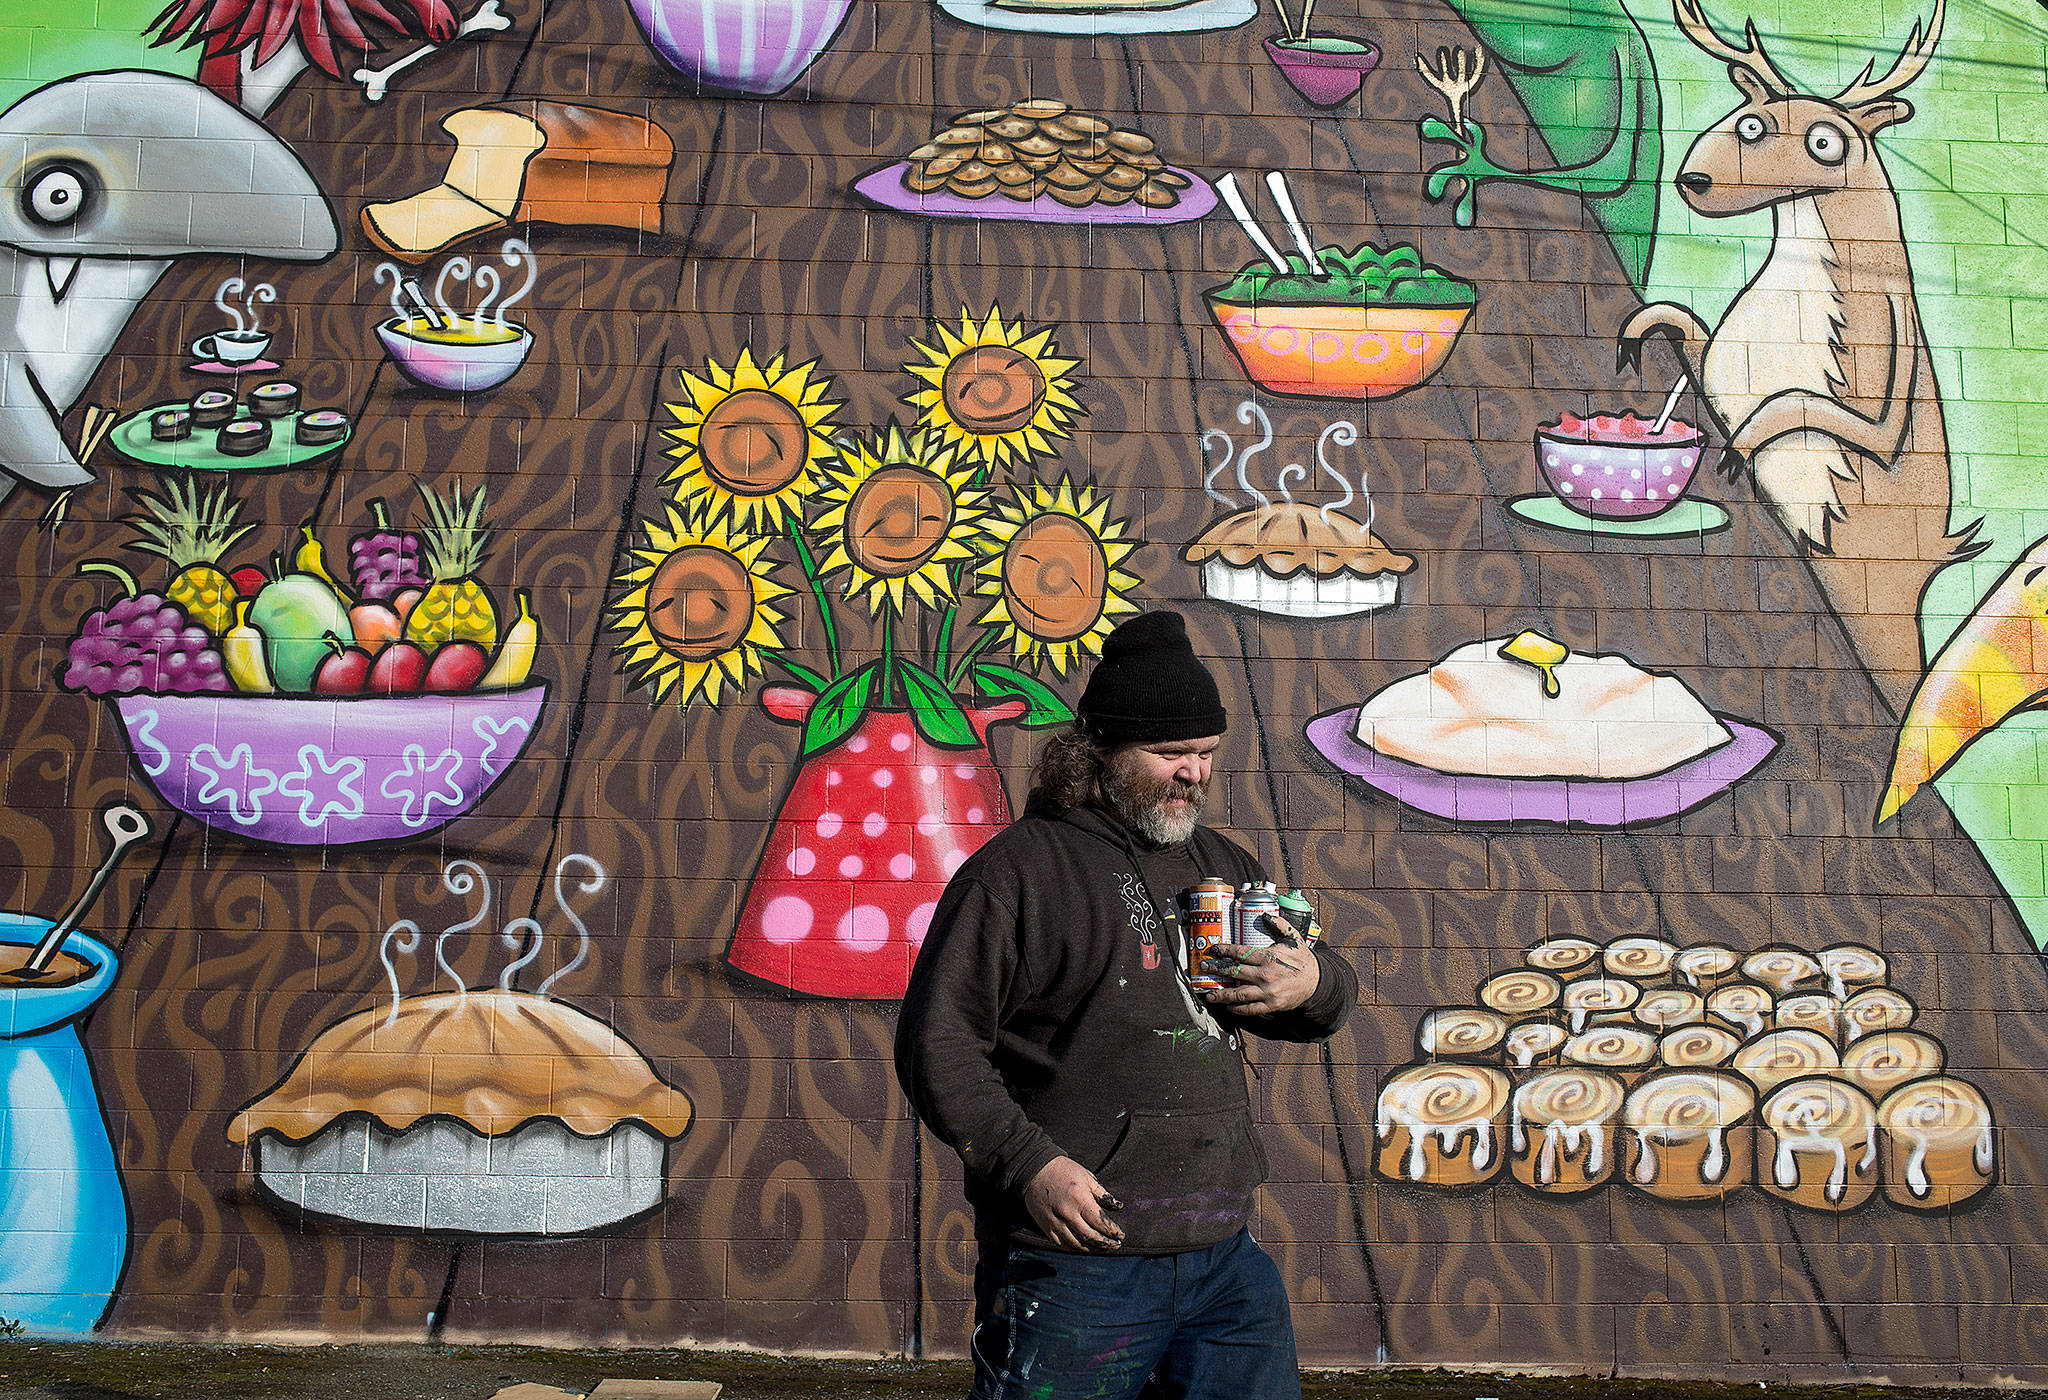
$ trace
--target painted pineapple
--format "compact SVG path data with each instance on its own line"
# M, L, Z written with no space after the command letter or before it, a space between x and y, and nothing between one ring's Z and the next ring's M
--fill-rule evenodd
M491 531L481 523L487 491L481 484L465 502L460 481L452 483L445 499L423 485L419 487L429 516L420 533L426 564L433 580L407 618L405 638L430 650L449 640L470 640L492 651L498 642L498 623L491 597L473 576L483 560Z
M167 476L162 497L143 491L134 492L143 509L127 519L139 530L132 547L168 560L175 574L163 596L183 608L190 618L216 636L223 635L235 625L236 588L218 561L254 526L237 524L240 506L223 481L204 489L195 474Z

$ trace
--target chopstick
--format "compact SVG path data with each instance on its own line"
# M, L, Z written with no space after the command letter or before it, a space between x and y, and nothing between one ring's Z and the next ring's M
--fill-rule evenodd
M1266 180L1267 186L1308 266L1320 277L1328 277L1329 273L1320 258L1293 203L1284 172L1276 169L1268 173Z
M1293 271L1280 251L1255 221L1236 182L1234 173L1227 173L1214 184L1218 192L1243 230L1281 276L1292 276Z
M96 404L88 407L82 424L81 447L78 458L81 465L86 464L113 429L118 416L114 410Z

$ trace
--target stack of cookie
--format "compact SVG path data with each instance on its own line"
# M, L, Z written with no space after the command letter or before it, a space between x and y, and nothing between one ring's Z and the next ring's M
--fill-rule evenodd
M1166 166L1152 139L1134 130L1119 129L1106 120L1074 111L1060 101L1034 98L1007 108L963 112L929 143L910 153L905 185L918 194L943 192L971 200L999 194L1022 203L1046 194L1067 207L1114 206L1134 201L1150 208L1172 208L1191 180Z

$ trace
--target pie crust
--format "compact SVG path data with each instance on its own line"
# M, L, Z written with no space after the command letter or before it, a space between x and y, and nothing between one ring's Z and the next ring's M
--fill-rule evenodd
M1201 567L1205 593L1218 601L1279 615L1312 619L1353 615L1385 607L1397 601L1399 577L1414 569L1413 557L1393 551L1361 523L1343 513L1294 502L1266 504L1220 519L1184 550L1183 559Z

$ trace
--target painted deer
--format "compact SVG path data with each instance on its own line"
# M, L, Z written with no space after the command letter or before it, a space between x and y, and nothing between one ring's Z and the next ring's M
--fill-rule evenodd
M1671 303L1646 304L1627 320L1618 339L1622 364L1636 365L1647 333L1667 332L1728 438L1726 469L1750 471L1757 491L1806 553L1825 597L1894 713L1901 713L1923 667L1918 620L1921 595L1937 570L1983 549L1973 526L1950 533L1951 478L1939 392L1916 301L1898 205L1874 138L1914 112L1897 94L1925 70L1943 26L1944 0L1881 79L1870 64L1833 99L1803 93L1765 55L1752 21L1742 48L1723 40L1693 0L1674 0L1678 25L1696 46L1724 62L1744 101L1693 143L1675 180L1683 200L1697 213L1718 219L1769 207L1775 227L1769 257L1711 330L1690 309Z

